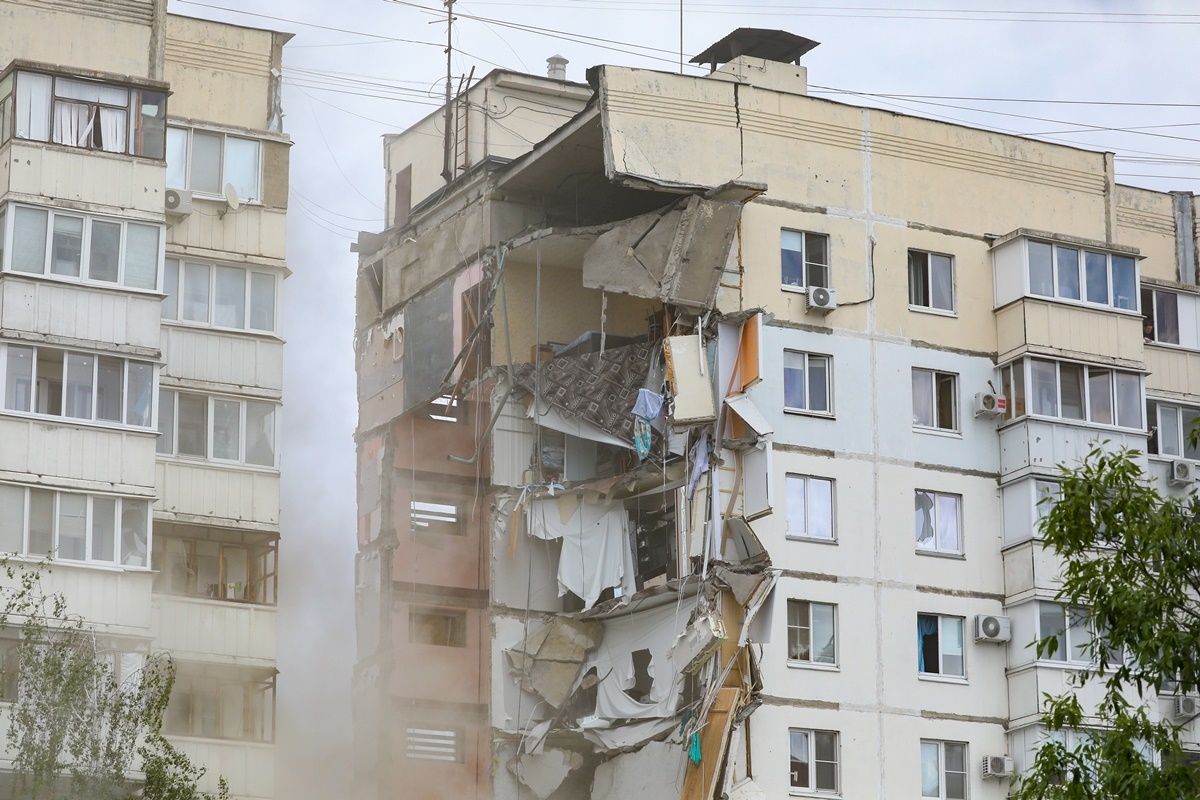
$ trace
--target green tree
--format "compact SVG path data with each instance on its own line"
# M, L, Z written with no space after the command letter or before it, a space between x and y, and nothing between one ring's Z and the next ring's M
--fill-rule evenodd
M175 665L167 653L151 655L132 675L118 676L116 654L105 650L95 627L69 611L63 594L44 591L42 581L47 565L31 566L0 560L6 580L0 592L0 626L19 629L15 671L15 696L11 700L7 743L13 755L13 797L22 800L226 800L229 792L222 778L217 795L200 791L197 784L206 771L194 764L161 735L162 722L174 683Z
M1200 503L1194 495L1183 498L1164 496L1148 483L1134 451L1106 453L1096 449L1077 469L1063 471L1060 496L1046 515L1042 530L1044 544L1060 556L1062 584L1056 599L1065 606L1084 608L1100 634L1087 646L1094 666L1080 669L1072 679L1075 686L1093 680L1103 682L1103 698L1096 709L1084 708L1073 693L1044 697L1043 722L1050 733L1023 774L1014 794L1015 800L1190 800L1198 796L1200 785L1196 771L1181 758L1181 727L1148 711L1160 692L1194 693L1200 690ZM1039 656L1053 655L1059 641L1050 636L1036 644Z

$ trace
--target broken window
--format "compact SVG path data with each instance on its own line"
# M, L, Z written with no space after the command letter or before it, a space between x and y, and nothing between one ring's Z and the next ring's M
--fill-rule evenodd
M918 668L919 673L965 677L963 634L964 618L924 614L917 614Z
M790 784L793 789L835 793L839 791L839 750L838 733L830 731L822 731L790 729Z
M922 490L917 490L915 494L915 523L916 545L918 551L933 552L947 554L962 554L962 545L960 535L960 496Z
M650 671L652 660L652 653L647 649L642 649L631 652L631 660L633 676L633 685L629 688L625 689L625 693L632 699L638 702L647 702L653 686L653 677Z
M913 250L909 250L908 255L909 289L909 305L915 309L954 312L954 284L953 259L949 256Z
M462 648L466 646L466 610L425 607L414 607L409 610L409 643Z
M833 665L837 663L835 620L836 605L788 599L788 661Z
M447 395L442 395L431 400L428 409L428 417L433 420L441 422L460 422L465 418L462 412L463 404L458 398Z
M276 601L278 539L268 534L191 526L161 524L156 532L151 564L156 570L154 591L159 593L202 598L273 605Z
M827 235L783 229L781 233L781 260L782 286L787 287L829 287L829 239Z
M462 510L458 504L417 500L411 500L410 505L410 517L413 533L443 534L461 536L466 534L465 527L462 523Z
M272 742L274 735L275 675L263 675L257 670L241 670L234 668L184 664L179 667L168 706L163 718L163 734L249 741Z
M428 726L406 727L406 756L411 759L428 760L456 763L461 763L465 760L463 744L464 734L462 728L451 728Z

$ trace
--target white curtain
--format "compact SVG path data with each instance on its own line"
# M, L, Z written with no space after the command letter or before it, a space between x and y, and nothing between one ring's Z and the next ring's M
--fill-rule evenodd
M52 78L49 76L22 72L17 75L15 122L15 137L40 141L48 141L50 134L50 113Z
M99 108L102 149L107 152L125 153L127 148L127 112L121 109Z
M78 147L87 147L91 132L91 125L90 108L86 105L59 101L54 104L54 130L53 139L55 143Z

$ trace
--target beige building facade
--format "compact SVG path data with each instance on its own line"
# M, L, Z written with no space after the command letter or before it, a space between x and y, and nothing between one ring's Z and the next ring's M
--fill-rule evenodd
M22 559L54 558L53 588L64 590L69 608L96 626L123 671L134 669L148 653L168 650L179 668L163 731L197 764L207 768L206 789L224 775L237 798L275 797L276 562L280 536L279 463L282 390L281 305L286 274L285 232L290 138L283 132L280 98L283 34L167 14L165 0L102 0L98 2L1 1L0 91L0 497L1 549Z
M1003 799L1043 734L1038 713L1044 692L1061 693L1094 624L1055 604L1057 566L1036 531L1059 469L1097 447L1135 447L1164 491L1190 492L1193 454L1180 434L1200 411L1191 365L1198 351L1196 197L1116 183L1111 155L809 97L801 56L817 43L779 32L741 29L696 58L715 69L702 78L605 65L545 96L583 96L571 117L519 156L488 152L445 185L430 175L386 232L359 237L359 667L356 673L357 797L452 797L440 785L500 798L918 797ZM410 165L440 163L442 143L412 130L387 142L389 188ZM1038 659L1029 643L1055 633L1065 641L1055 658ZM1155 714L1172 714L1174 697L1144 698ZM474 683L437 681L460 664Z

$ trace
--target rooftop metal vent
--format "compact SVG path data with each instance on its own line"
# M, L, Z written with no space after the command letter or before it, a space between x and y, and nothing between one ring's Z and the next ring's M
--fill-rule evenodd
M784 63L799 63L799 58L820 44L815 41L780 30L753 28L739 28L712 45L703 52L691 59L691 63L710 65L710 70L715 71L718 65L730 62L740 56L746 56Z

